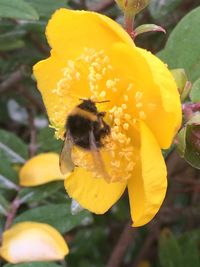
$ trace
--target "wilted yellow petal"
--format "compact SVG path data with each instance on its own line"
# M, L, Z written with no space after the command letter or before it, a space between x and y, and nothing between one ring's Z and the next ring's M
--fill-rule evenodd
M131 213L134 227L141 226L149 222L155 215L158 211L162 203L166 193L167 183L167 175L165 163L159 146L155 138L151 132L145 124L141 121L140 126L141 145L139 155L140 159L136 167L133 171L133 175L128 182L129 199L130 203Z
M50 261L61 260L68 254L69 250L67 245L65 241L58 231L49 225L41 223L29 222L23 222L15 225L8 230L3 233L3 238L2 245L0 249L0 256L4 258L7 261L11 263L29 262L34 261Z
M67 177L63 175L62 175L59 168L59 155L55 153L44 153L36 156L27 161L21 169L19 175L19 182L21 186L35 186L47 183L53 181L58 180L62 180Z
M126 187L126 182L107 183L103 178L95 178L92 173L80 168L77 168L70 177L66 178L65 183L65 187L70 197L71 197L79 202L81 206L97 214L103 214L120 198L124 191Z

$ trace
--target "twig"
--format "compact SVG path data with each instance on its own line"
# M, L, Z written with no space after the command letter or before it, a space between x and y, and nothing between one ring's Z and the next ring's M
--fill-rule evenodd
M130 222L127 224L126 224L120 236L118 241L113 250L108 261L107 266L108 267L117 267L121 266L121 262L123 261L123 258L127 249L129 246L133 241L137 233L137 229L130 226Z
M13 86L14 86L21 81L22 81L25 76L25 72L23 68L22 67L20 68L16 71L11 74L10 75L7 79L0 84L0 93L6 92L5 91Z
M91 10L97 12L101 12L105 10L113 5L114 5L115 1L113 0L102 0L104 1L99 1L99 3L95 4L92 5L88 7L88 10Z
M20 204L20 200L18 196L18 194L12 203L11 206L11 207L6 220L5 226L5 230L7 230L12 224L18 209L21 203Z
M37 36L33 34L29 33L28 36L30 40L34 45L37 49L39 51L46 56L50 55L49 54L50 48L49 50L48 46L38 40L38 36Z
M160 223L158 222L157 221L154 225L150 224L149 229L149 234L145 240L143 245L139 253L132 266L133 267L137 267L142 260L146 258L149 252L150 251L151 251L152 244L157 240L159 235Z

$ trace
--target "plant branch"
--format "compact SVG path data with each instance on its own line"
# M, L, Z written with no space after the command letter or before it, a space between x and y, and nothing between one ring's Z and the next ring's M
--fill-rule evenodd
M121 234L111 254L107 264L106 266L109 267L117 267L121 266L124 256L129 246L133 241L137 233L137 229L130 226L130 222L125 225L125 226L122 233Z
M11 205L11 206L10 210L6 219L5 228L5 230L9 229L12 224L18 209L19 208L21 203L20 204L20 200L18 196L18 194L15 199L13 201Z
M20 68L16 71L10 74L10 76L0 84L0 93L4 93L7 89L12 88L12 86L14 86L18 83L22 81L25 76L25 72L23 67Z

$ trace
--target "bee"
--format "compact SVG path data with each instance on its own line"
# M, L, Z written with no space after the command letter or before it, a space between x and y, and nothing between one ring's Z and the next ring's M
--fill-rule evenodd
M97 110L96 103L109 102L107 101L95 102L89 99L79 99L83 101L73 109L69 114L66 121L66 131L64 135L65 138L63 147L60 156L60 169L63 174L74 171L75 165L71 156L73 146L77 146L84 150L91 152L92 157L95 168L98 174L99 174L108 180L110 178L105 168L105 166L100 153L100 149L103 145L102 141L104 137L108 136L110 133L110 127L104 120L105 112L100 112Z

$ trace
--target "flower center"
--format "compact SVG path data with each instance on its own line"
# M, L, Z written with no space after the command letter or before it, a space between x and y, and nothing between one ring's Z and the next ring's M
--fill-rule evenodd
M68 114L72 109L80 103L80 98L89 99L96 101L110 100L109 102L97 104L98 111L106 111L105 121L109 124L111 131L110 135L105 137L102 141L104 145L100 150L100 154L103 164L104 171L98 170L91 152L74 146L72 153L72 158L76 166L81 167L93 172L96 177L102 176L102 172L106 173L104 177L108 182L112 182L126 180L130 178L136 162L136 153L134 153L134 149L132 137L136 121L136 117L130 114L130 106L134 102L130 101L130 95L134 93L134 87L132 83L128 83L124 84L123 78L118 75L111 64L109 58L104 51L96 51L93 49L85 48L82 54L77 58L73 60L69 60L66 67L62 71L62 77L52 91L60 100L60 107L55 106L55 113L51 122L57 133L57 138L62 138L66 130L65 125ZM143 94L138 91L135 95L135 105L138 110L138 117L145 119L145 114L142 110L143 105L141 99Z

